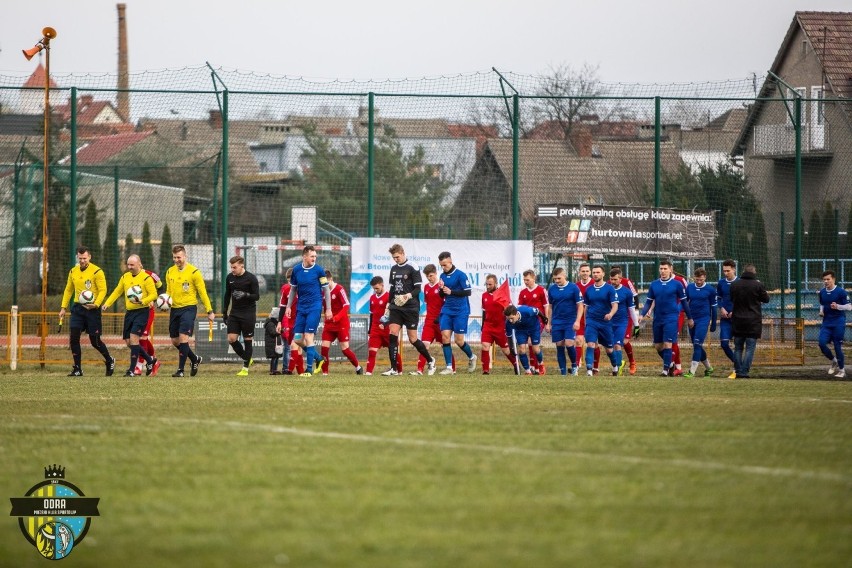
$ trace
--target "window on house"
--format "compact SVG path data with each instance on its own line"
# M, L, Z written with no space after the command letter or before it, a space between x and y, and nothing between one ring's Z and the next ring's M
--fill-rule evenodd
M798 97L804 98L806 95L806 89L803 87L793 90L789 89L785 89L785 102L788 111L786 114L786 125L793 126L793 118L795 115L795 99ZM802 109L803 119L806 120L804 113L804 109Z

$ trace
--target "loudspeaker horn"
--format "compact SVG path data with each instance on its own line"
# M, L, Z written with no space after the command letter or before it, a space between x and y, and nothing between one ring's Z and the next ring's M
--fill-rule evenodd
M22 50L24 55L27 60L30 60L44 48L40 43L34 47L30 49L26 50Z

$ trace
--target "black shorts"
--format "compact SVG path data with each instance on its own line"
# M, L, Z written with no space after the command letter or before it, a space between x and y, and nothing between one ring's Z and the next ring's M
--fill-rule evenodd
M170 310L169 329L169 334L170 338L176 338L183 334L190 336L193 335L196 316L197 314L197 306L186 306L186 307Z
M243 339L250 339L254 336L256 321L256 314L232 314L227 316L227 333L230 334L242 335Z
M101 335L102 327L102 319L101 314L102 312L100 308L92 309L85 309L82 305L75 303L71 309L70 330L79 329L91 335L96 336Z
M122 339L126 340L129 339L131 334L141 336L144 332L147 326L149 314L149 309L147 307L128 311L127 311L124 318L124 323Z
M393 305L389 312L389 324L396 324L402 327L415 330L418 328L419 320L419 310L397 308Z

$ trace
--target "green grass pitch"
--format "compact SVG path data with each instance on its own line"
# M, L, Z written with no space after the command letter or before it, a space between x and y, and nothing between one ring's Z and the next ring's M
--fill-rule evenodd
M323 378L271 377L256 366L248 378L234 377L235 367L206 366L195 379L149 378L64 377L67 368L0 373L0 495L16 498L42 479L44 465L64 464L68 480L102 501L87 536L62 566L193 566L216 567L333 566L406 567L487 566L842 566L852 557L852 381L673 379L642 377L522 377L462 373L449 377L366 377L340 373ZM0 534L0 566L45 566L45 561L20 533L16 518L7 516Z

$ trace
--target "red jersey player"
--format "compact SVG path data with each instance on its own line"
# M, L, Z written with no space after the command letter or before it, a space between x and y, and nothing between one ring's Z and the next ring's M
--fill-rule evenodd
M154 347L149 337L151 332L155 317L156 309L150 306L147 324L140 338L139 343L140 347L150 356L154 357ZM154 280L156 290L162 289L162 281L158 275L152 271L147 269L142 269ZM144 360L140 359L137 364L133 374L141 376L145 369L145 365ZM160 365L158 360L149 376L156 375Z
M516 362L515 356L511 354L506 333L506 319L503 313L505 306L495 301L494 294L498 288L496 274L487 274L485 282L486 289L481 298L482 307L481 358L484 376L490 374L491 368L491 349L492 343L498 345L515 368Z
M369 282L375 294L370 296L370 321L368 335L368 361L365 374L371 376L376 363L377 353L380 347L390 348L390 332L388 322L385 315L390 297L389 292L385 291L383 277L376 276ZM402 362L401 355L398 351L397 355L396 368L398 372L402 373Z
M421 340L427 349L435 340L441 341L440 318L441 309L444 303L445 297L440 294L441 285L436 266L428 263L423 270L428 283L423 286L424 300L426 304L426 313L421 334ZM428 364L424 356L420 355L418 361L417 370L409 373L411 375L421 375ZM453 355L452 362L452 367L455 371L455 359ZM429 375L434 374L434 368L427 370Z
M522 305L537 308L541 314L546 314L548 304L547 293L544 287L536 283L536 273L532 270L526 270L523 274L523 281L526 287L519 292L518 305ZM539 351L536 353L538 361L536 366L540 375L545 375L545 367L543 363L543 353ZM541 322L541 329L544 329L544 324ZM504 327L505 325L505 316L504 318Z
M346 292L342 285L334 281L331 271L326 270L325 274L330 290L332 319L325 319L322 334L321 355L325 361L322 371L322 375L328 375L329 363L329 354L331 343L337 339L343 354L355 368L355 373L361 375L363 371L354 352L349 347L350 335L349 302ZM328 311L325 306L323 312Z
M303 373L305 369L304 362L300 347L293 341L294 337L293 331L297 312L298 296L293 299L291 307L291 317L287 318L282 315L277 327L289 348L289 363L287 360L287 351L285 347L285 357L282 367L283 374L292 374L295 369L299 374ZM281 288L281 295L279 303L280 314L284 314L291 288L290 280L293 270L291 266L287 271L285 275L285 282Z
M672 360L674 364L670 373L674 376L682 376L682 369L679 346L677 342L672 344ZM679 336L683 327L685 320L685 313L681 310L678 319L677 335ZM683 275L675 272L673 277L683 285L684 289L686 289L689 283Z

